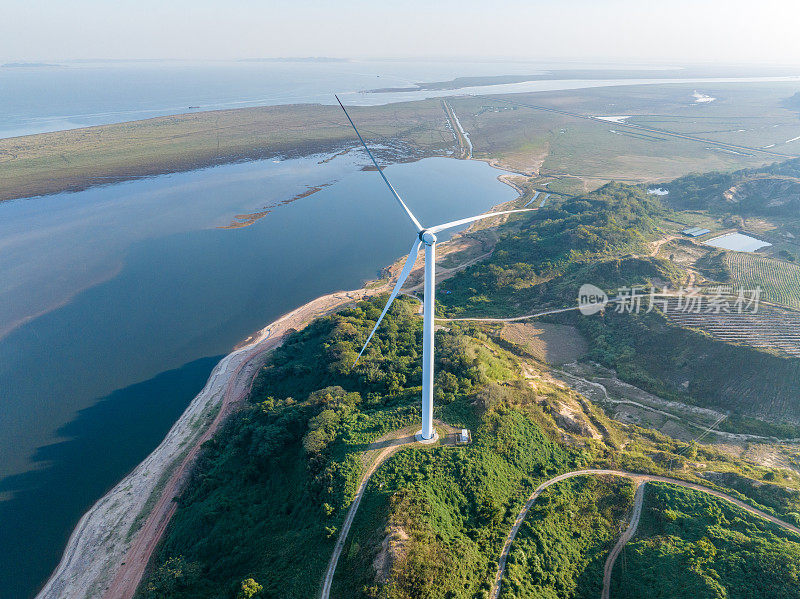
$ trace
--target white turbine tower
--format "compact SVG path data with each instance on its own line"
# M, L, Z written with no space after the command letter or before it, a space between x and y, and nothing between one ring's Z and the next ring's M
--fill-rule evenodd
M422 226L388 180L337 95L338 101L359 139L376 168L393 195L417 230L417 237L414 241L410 253L385 306L356 361L360 358L414 266L420 245L425 245L424 275L422 388L422 429L416 434L419 441L435 440L436 435L433 425L434 332L435 264L435 247L437 240L436 233L483 219L505 214L531 211L534 209L523 209L495 212L462 219L426 228Z

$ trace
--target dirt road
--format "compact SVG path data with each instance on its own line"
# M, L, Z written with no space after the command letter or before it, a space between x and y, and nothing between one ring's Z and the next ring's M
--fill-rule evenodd
M646 482L643 482L637 486L632 515L629 525L613 548L606 561L604 568L603 588L601 596L601 599L610 599L610 588L611 578L615 562L619 554L635 533L638 527L642 509Z
M800 528L783 521L751 506L729 495L698 484L662 476L607 469L585 469L561 474L541 484L532 494L519 513L502 549L494 584L490 597L495 599L499 597L501 582L505 572L507 558L514 540L529 511L541 493L550 486L558 482L577 476L601 476L606 475L630 478L642 484L646 482L662 482L676 485L707 493L737 506L751 514L765 519L783 528L800 536Z
M401 447L416 442L413 433L409 428L405 434L395 439L380 451L362 477L360 484L344 521L326 572L320 597L324 599L328 599L337 564L353 521L370 478L378 468L382 464Z
M410 427L390 433L372 444L368 452L378 453L362 476L358 489L344 521L326 572L323 582L320 599L329 599L331 586L338 562L350 529L370 478L380 466L400 448L417 443L413 431L418 427ZM440 421L435 421L436 428L439 435L439 443L446 444L453 444L457 433L456 429Z

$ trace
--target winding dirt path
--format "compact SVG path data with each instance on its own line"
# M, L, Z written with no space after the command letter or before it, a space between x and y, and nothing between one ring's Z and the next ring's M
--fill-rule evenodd
M637 530L642 510L644 497L645 481L638 485L636 491L632 515L629 525L615 545L608 557L605 563L601 599L610 599L610 586L613 569L618 555L633 536Z
M662 246L676 238L676 235L669 235L653 242L652 243L651 250L649 254L651 257L655 257L658 253L662 247Z
M333 579L338 562L350 529L369 481L371 477L378 468L401 447L416 442L412 432L406 431L407 435L392 440L377 456L363 475L355 496L344 521L326 572L320 597L324 599L328 599Z
M490 595L491 599L498 599L509 553L514 540L529 511L541 493L550 486L558 482L577 476L600 476L607 475L624 477L632 479L641 485L646 482L662 482L676 485L706 493L728 502L744 510L753 515L763 518L784 529L800 536L800 528L788 523L749 505L742 501L724 493L698 484L668 477L608 469L587 469L569 472L559 475L542 483L531 495L519 513L502 549L494 584Z
M417 427L409 427L393 432L373 443L367 451L379 452L362 476L358 489L345 518L324 578L321 592L320 599L329 599L330 591L337 565L352 524L369 481L371 477L384 462L402 447L418 443L413 432ZM443 422L436 420L435 424L439 437L438 444L453 444L457 430Z

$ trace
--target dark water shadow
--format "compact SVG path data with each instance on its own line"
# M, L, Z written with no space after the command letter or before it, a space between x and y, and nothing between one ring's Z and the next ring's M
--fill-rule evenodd
M58 430L59 436L68 439L38 448L33 458L39 469L0 479L0 497L11 497L0 503L0 596L4 599L27 599L35 594L58 563L69 535L85 511L108 490L136 466L158 445L172 425L205 384L211 371L222 356L201 358L176 369L164 372L149 380L120 389L100 399L90 407L79 411L75 419Z

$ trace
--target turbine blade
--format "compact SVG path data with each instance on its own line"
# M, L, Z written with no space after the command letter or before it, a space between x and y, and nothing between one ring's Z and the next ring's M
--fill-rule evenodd
M381 176L393 195L415 226L418 232L422 232L423 228L419 222L399 195L387 178L371 152L347 111L339 98L335 95L337 100L367 153Z
M476 221L500 215L533 211L537 209L518 209L516 210L512 210L489 213L458 220L446 223L429 228L427 231L434 233L447 229L470 223Z
M358 356L354 363L354 367L364 352L366 348L392 303L398 294L408 276L413 268L419 248L421 244L421 241L418 237L413 244L405 264L400 274L393 290L382 312Z

